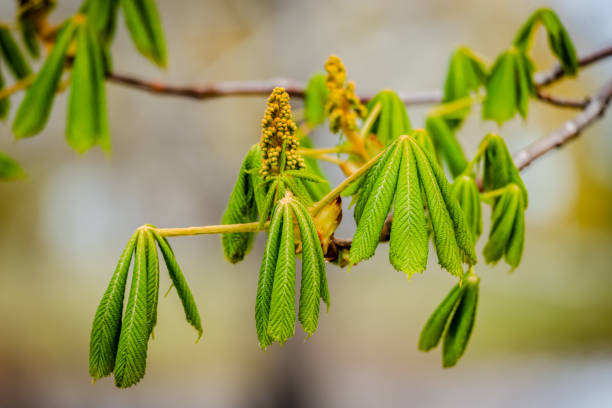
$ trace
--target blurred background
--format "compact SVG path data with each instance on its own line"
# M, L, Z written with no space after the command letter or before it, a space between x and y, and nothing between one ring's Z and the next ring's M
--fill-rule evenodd
M108 158L98 148L78 156L64 141L67 92L58 96L47 128L38 136L14 144L8 122L0 124L0 149L20 161L29 176L26 180L0 184L0 407L190 407L312 407L441 406L472 407L597 407L612 406L612 189L612 113L591 127L575 142L542 158L522 173L530 193L525 254L521 265L511 276L505 263L493 268L478 264L481 292L476 328L467 352L454 369L442 370L440 350L417 352L417 339L425 320L455 282L431 257L429 270L409 281L388 264L386 244L380 247L375 258L352 269L350 273L332 266L327 269L333 307L321 316L318 332L306 341L300 328L286 346L273 345L265 354L258 348L253 315L256 284L264 237L259 235L254 249L244 262L232 266L224 260L218 236L182 237L171 241L197 301L206 331L203 339L195 345L196 333L186 324L176 292L160 300L155 340L150 343L146 378L128 391L115 389L110 378L92 385L88 373L88 345L92 318L122 249L135 228L144 223L168 227L218 224L244 154L260 138L259 128L266 101L265 96L200 101L158 96L108 83L107 94L114 152ZM280 76L302 80L319 71L330 52L341 56L359 92L386 89L424 91L441 88L449 56L456 45L467 45L492 61L512 40L517 29L538 6L551 6L560 16L581 54L612 43L612 4L609 0L387 1L158 0L169 51L169 68L162 73L135 51L122 21L112 48L116 71L177 84L193 84L219 80L264 79ZM532 101L528 120L515 119L499 130L513 151L552 131L576 113ZM604 61L551 88L558 95L581 97L594 91L612 75L612 61ZM458 134L470 155L487 131L498 131L493 123L482 123L476 111ZM541 70L553 64L542 30L535 41L535 62ZM58 22L78 9L80 0L61 0L51 20ZM337 140L323 127L313 137L319 146L332 146ZM413 127L422 126L428 107L409 107ZM15 1L0 2L1 20L13 19ZM350 236L353 216L347 212L339 236ZM329 176L337 183L343 175L327 166ZM170 285L162 268L162 292ZM14 113L20 96L13 98Z

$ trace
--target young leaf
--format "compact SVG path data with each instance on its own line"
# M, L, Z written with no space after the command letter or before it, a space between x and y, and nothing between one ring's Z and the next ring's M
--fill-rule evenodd
M72 87L69 100L66 133L67 140L70 146L81 154L98 143L106 150L110 150L110 138L106 110L105 85L102 57L99 42L92 27L87 21L80 24L77 30L77 47L72 76Z
M295 282L296 284L295 261L294 226L289 205L281 200L278 211L282 211L283 216L282 229L280 244L274 277L270 307L269 320L267 332L270 337L282 344L294 335L296 314L295 311Z
M166 67L166 47L161 25L156 5L154 0L120 0L126 23L132 39L140 53L161 67Z
M408 134L412 130L404 102L399 97L396 93L390 90L383 90L374 96L367 106L368 111L371 111L380 101L381 105L381 109L380 113L372 125L371 132L375 134L383 146L390 144L400 136Z
M305 331L310 335L314 333L318 326L321 290L320 286L322 280L320 275L325 273L325 269L320 268L324 261L320 242L316 234L313 221L308 211L303 204L296 200L291 204L299 228L302 245L302 272L299 305L298 319Z
M56 42L51 52L37 76L34 82L28 90L17 112L13 123L12 130L16 138L23 138L32 136L40 132L44 127L48 119L57 88L64 68L64 64L68 48L72 40L77 25L74 18L64 24L58 35Z
M10 106L10 100L8 96L1 99L0 100L0 117L1 121L6 119L9 112ZM4 90L5 83L3 75L1 69L0 71L0 91Z
M356 230L350 250L349 259L352 264L355 264L362 260L367 259L374 255L385 220L390 210L392 204L398 177L398 172L402 156L401 143L396 143L391 146L392 151L388 158L385 162L372 186L370 194L362 199L367 199L363 212L365 218L361 217ZM361 202L362 197L358 198Z
M21 36L22 40L31 56L35 58L38 58L40 54L40 48L37 37L36 30L33 20L29 18L24 18L20 17L18 20L18 26Z
M326 194L331 191L331 187L325 175L321 169L316 158L313 157L303 156L307 171L313 174L323 180L323 182L315 182L306 180L302 182L308 191L312 200L317 201L321 199ZM299 140L299 145L304 148L313 148L314 146L312 142L308 136L304 136Z
M96 311L91 331L89 357L89 374L95 380L109 375L113 371L121 329L121 323L127 277L135 246L140 234L138 230L131 238L123 251L113 275Z
M527 190L514 163L511 155L502 137L498 135L490 133L485 138L482 143L486 144L483 159L483 187L485 191L494 190L505 186L510 183L515 183L521 190L524 196L525 208L528 204L528 195Z
M492 214L492 224L488 241L483 250L486 263L495 263L501 259L505 252L507 246L512 234L516 216L522 194L516 185L511 184L501 196L495 205Z
M328 91L325 80L326 76L323 74L319 73L312 76L309 81L306 88L304 102L304 113L306 122L311 128L321 124L325 121L326 115L325 106L327 101Z
M519 265L521 260L524 246L525 234L525 228L524 211L525 209L524 196L520 194L519 203L517 208L511 235L507 246L504 258L507 264L511 266L513 271Z
M157 312L159 293L160 280L159 271L159 261L157 249L154 236L150 231L146 231L146 247L147 269L147 304L148 312L149 332L152 337L153 333L153 330L157 322Z
M263 257L260 269L255 306L255 315L256 327L260 346L264 351L274 341L268 334L268 328L271 298L278 255L281 237L283 220L283 211L282 206L277 205L273 212Z
M16 79L22 79L33 73L28 63L24 57L19 47L7 27L0 26L0 50L8 67Z
M147 295L147 274L146 241L145 232L139 230L136 246L133 273L129 296L124 317L121 326L121 332L118 343L114 371L115 383L117 387L126 388L138 383L145 375L149 330Z
M425 130L421 129L417 129L412 132L411 136L416 142L425 152L432 157L436 157L436 152L433 141L429 134Z
M433 141L435 147L435 151L440 153L443 159L446 163L453 177L455 177L462 173L467 165L467 160L463 151L458 141L450 127L448 125L448 121L440 117L429 115L426 120L426 129Z
M428 249L428 234L420 183L417 172L416 160L409 144L403 142L400 148L402 152L394 204L394 216L391 230L389 256L390 261L395 269L405 272L409 276L416 272L422 272L427 267Z
M248 172L250 150L243 162L239 172L238 177L231 194L225 211L222 218L222 224L235 224L252 222L257 220L257 210L254 195L254 187L251 182L251 178ZM255 234L251 232L244 232L240 233L232 233L222 234L221 238L224 253L227 260L231 263L236 263L242 260L251 249Z
M473 177L463 175L456 178L452 186L453 193L463 211L465 220L475 241L479 237L482 232L482 217L481 206L478 187Z
M526 52L527 52L531 45L533 35L539 23L543 25L547 31L549 47L561 64L566 74L572 76L576 74L578 69L578 62L574 45L565 28L556 14L552 9L542 8L533 13L530 17L519 30L514 40L514 45Z
M99 34L101 40L105 43L110 42L114 34L116 26L117 14L119 6L119 0L89 0L87 12L88 21L94 28L95 32Z
M486 97L483 103L483 118L495 120L500 124L512 118L516 113L519 102L517 92L517 75L516 60L517 50L511 49L501 54L494 63L487 81L487 88Z
M4 153L0 151L0 181L6 181L18 179L25 177L25 173L17 161L12 158Z
M464 353L472 333L476 317L479 289L479 278L474 275L468 277L465 286L465 292L459 301L445 334L442 351L443 363L443 367L451 367L455 365L459 359Z
M453 314L458 303L461 299L465 292L466 285L456 284L438 306L429 318L422 331L419 339L418 348L423 351L428 351L434 348L438 345L440 340L447 325L448 320Z
M170 277L175 288L182 303L185 314L186 320L195 328L198 333L198 341L204 332L201 324L201 319L195 301L170 245L166 239L158 234L155 230L151 230L158 244L164 258Z

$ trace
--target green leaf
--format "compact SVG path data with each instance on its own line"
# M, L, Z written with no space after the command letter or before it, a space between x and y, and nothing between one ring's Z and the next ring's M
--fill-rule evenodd
M474 178L466 175L463 175L456 178L452 186L452 191L463 211L465 220L475 241L479 237L482 232L483 224L482 218L481 205L479 194L479 190Z
M32 19L26 18L19 18L18 25L22 40L31 56L37 59L40 55L40 48L37 37L36 30L34 23Z
M438 345L440 340L447 325L448 320L453 314L458 303L461 299L465 292L466 285L456 284L438 306L429 318L424 327L421 333L419 340L418 348L423 351L428 351L434 348Z
M167 62L166 51L166 47L161 24L156 5L154 0L120 0L127 26L134 44L141 54L148 58L160 67L165 67Z
M282 230L278 255L274 277L271 299L268 328L267 332L270 337L282 344L288 340L294 334L296 314L295 311L295 285L296 281L295 262L294 226L289 205L281 201L278 211L282 211L283 215Z
M516 51L510 50L501 54L494 63L487 81L487 90L486 97L483 103L483 118L495 120L500 124L512 118L516 114L518 102L517 98Z
M101 50L98 41L91 25L86 22L79 25L77 32L77 43L76 54L72 74L72 87L69 100L66 133L67 140L70 146L81 154L98 143L106 150L110 151L110 137L107 119L105 89L105 82Z
M382 144L385 146L391 143L402 135L407 135L412 129L405 105L399 96L394 92L390 90L383 90L377 94L367 103L367 108L370 112L380 101L381 105L381 109L380 113L372 125L371 132L375 134Z
M302 272L299 305L298 319L304 329L310 336L314 333L318 326L322 278L320 274L325 274L324 260L320 242L312 219L308 211L304 205L294 199L292 206L299 229L302 243Z
M195 328L198 333L198 340L202 337L203 331L201 320L196 304L190 289L180 268L171 247L166 239L158 234L155 230L151 230L158 244L164 258L170 277L175 288L182 303L185 314L186 320Z
M364 216L360 218L352 243L349 256L350 263L355 264L374 255L385 220L390 210L397 184L399 169L402 157L401 143L392 144L392 151L373 183L372 187L363 211ZM363 197L359 197L360 202Z
M32 74L32 71L28 63L24 57L19 47L7 27L0 26L0 50L7 65L14 76L18 79L22 79Z
M251 152L250 150L243 162L239 172L238 177L231 194L225 211L222 218L222 224L236 224L252 222L257 220L257 211L254 194L255 189L251 182L251 178L248 172ZM255 234L251 232L243 232L239 233L232 233L222 234L221 238L224 253L227 260L231 263L236 263L242 260L251 249Z
M534 12L519 30L514 40L514 45L526 52L528 51L531 46L533 35L540 23L544 26L547 32L549 47L561 64L566 74L572 76L576 74L579 66L575 48L567 31L554 11L546 8L541 8Z
M119 0L89 0L87 15L88 21L93 27L100 37L101 40L106 43L111 41L115 31L117 16L119 5Z
M435 151L440 153L443 159L446 163L453 177L455 177L462 173L467 165L467 160L463 151L456 137L444 118L433 116L429 116L426 120L426 129L433 141L435 147Z
M436 157L436 152L433 141L429 134L425 130L421 129L417 129L412 132L411 136L424 151L432 157Z
M495 134L489 133L482 142L485 146L483 157L483 187L485 191L495 190L504 187L510 183L514 183L518 185L524 195L525 207L528 205L528 192L520 176L520 172L515 165L511 155L502 137Z
M321 169L316 158L307 156L304 156L304 160L307 172L312 174L323 180L323 182L316 182L305 180L303 183L305 187L308 191L312 200L317 201L331 191L331 187L327 178ZM308 136L303 136L300 140L300 146L306 148L313 148L314 146L312 142Z
M135 246L140 235L137 231L131 238L123 251L113 275L96 311L91 332L89 358L89 373L94 380L110 375L114 368L121 329L121 323L126 283L129 269Z
M326 115L325 107L328 95L328 91L325 80L326 76L320 73L317 73L310 78L305 91L304 108L305 120L309 127L314 127L321 124L325 121Z
M6 181L20 179L25 177L25 173L17 161L12 158L4 153L0 151L0 181Z
M405 272L409 276L416 272L422 272L427 267L428 249L428 234L420 183L417 172L416 160L409 144L401 143L402 156L395 195L393 223L391 228L389 258L391 263L395 269Z
M149 330L147 295L147 274L146 241L145 232L139 230L136 246L132 281L125 314L121 326L121 332L118 343L114 371L115 383L117 387L126 388L138 383L145 375Z
M459 359L464 353L472 333L476 317L479 289L479 278L474 275L467 278L465 285L465 292L456 308L445 334L442 351L443 363L443 367L451 367L455 365Z
M77 25L74 19L70 19L59 32L56 42L51 52L37 76L34 82L28 90L18 110L12 126L12 130L16 138L23 138L32 136L40 132L44 127L48 119L59 82L64 68L64 64L68 48L72 40Z
M517 208L511 235L507 246L504 258L507 264L511 266L513 270L519 266L522 256L524 246L525 234L525 221L524 216L525 204L523 195L520 195L519 199L519 203Z
M159 295L160 278L159 273L159 261L157 249L154 236L150 231L146 231L146 238L147 278L147 299L149 330L150 335L153 336L153 331L157 321L157 311Z
M259 216L260 228L264 228L263 227L268 218L268 216L273 208L279 196L279 184L281 183L279 179L276 179L271 182L263 203L263 207L260 212Z
M263 257L260 269L255 306L255 315L256 327L260 346L264 351L274 341L268 334L268 327L273 284L280 244L283 220L283 210L281 205L277 205L273 212Z
M411 140L412 150L416 159L418 174L425 194L429 217L432 227L435 246L440 265L454 275L458 276L462 276L462 264L461 253L455 233L455 224L445 200L447 193L443 192L439 183L440 179L434 171L433 167L426 154L414 140ZM448 180L446 184L442 183L442 188L447 189Z
M501 259L511 238L517 212L522 195L519 188L512 183L501 196L495 205L492 214L492 224L488 241L483 250L486 263L495 263Z
M10 100L8 96L5 97L1 99L0 100L0 119L4 121L7 117L10 109ZM0 70L0 90L1 92L4 88L5 84L4 78L2 72L2 70Z

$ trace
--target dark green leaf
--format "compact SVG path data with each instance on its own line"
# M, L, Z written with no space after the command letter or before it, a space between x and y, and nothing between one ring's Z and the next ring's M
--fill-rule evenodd
M40 48L37 37L36 30L34 23L31 19L24 18L20 18L18 22L22 40L31 56L35 58L38 58L40 54Z
M0 26L0 50L8 67L17 79L22 79L32 74L31 68L22 53L19 47L7 27Z
M453 184L452 189L453 193L457 199L460 206L464 213L464 217L467 224L472 235L476 241L482 232L482 219L481 204L479 194L479 190L473 177L463 175L456 178Z
M438 306L429 318L421 333L419 341L418 348L423 351L428 351L434 348L438 345L440 340L447 325L448 319L452 316L457 304L461 299L464 294L467 285L456 284Z
M468 277L465 286L465 292L459 301L448 327L445 334L442 351L443 363L443 367L451 367L455 365L459 359L464 353L472 333L476 317L479 289L479 278L474 275Z
M10 106L10 100L8 96L1 99L0 100L0 119L4 121L7 117L9 112ZM3 75L1 69L0 71L0 92L4 89L5 83Z
M110 42L114 34L116 26L117 14L119 6L119 0L89 0L87 12L88 21L93 27L100 37L103 42Z
M483 250L486 263L495 263L501 259L505 252L512 235L513 229L515 222L517 211L521 210L520 205L522 194L519 189L515 184L511 184L501 196L495 205L492 214L492 224L489 236L488 241Z
M140 53L161 67L166 67L166 47L161 24L156 5L154 0L120 0L127 26L133 41Z

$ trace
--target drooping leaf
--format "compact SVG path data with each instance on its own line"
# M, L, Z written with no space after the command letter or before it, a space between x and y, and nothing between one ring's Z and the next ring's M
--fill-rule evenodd
M93 27L96 33L99 35L101 40L105 43L110 42L115 32L119 4L119 0L89 0L88 4L87 15L88 21Z
M434 144L432 139L428 133L423 129L415 129L411 134L412 137L416 142L425 152L432 157L436 157L436 152Z
M379 102L381 105L380 113L374 122L371 129L371 133L375 134L383 146L388 145L402 135L406 135L412 130L410 122L404 102L399 97L396 93L390 90L383 90L377 94L367 103L367 108L370 112Z
M402 154L394 203L394 216L391 230L389 256L390 261L395 269L405 272L409 276L416 272L422 272L427 267L428 249L428 234L422 198L422 193L417 171L416 160L409 144L401 143Z
M203 331L201 320L196 304L190 289L180 268L171 247L166 239L158 234L155 230L151 230L156 240L164 258L169 274L173 284L176 289L184 309L186 320L195 328L198 333L198 340L202 337Z
M367 197L359 197L359 200L367 199L363 212L366 216L361 218L357 225L357 229L353 238L349 256L350 263L354 264L373 256L378 245L382 228L389 212L392 204L398 177L398 172L402 157L401 143L396 143L391 146L392 151L373 183L370 193Z
M16 79L22 79L32 74L32 71L28 63L12 35L10 31L7 27L0 26L0 51L8 67Z
M426 120L426 130L433 140L436 152L438 152L446 163L453 177L455 177L462 173L468 163L463 150L453 132L449 127L446 120L440 117L434 116L428 116Z
M282 206L277 205L273 212L263 257L259 274L255 307L255 315L256 327L260 346L264 351L274 341L268 334L268 327L273 284L279 250L282 231L283 217L283 211Z
M236 224L252 222L257 220L257 209L255 201L255 191L249 172L249 164L251 152L250 150L243 162L239 172L238 177L231 194L225 211L222 218L222 224ZM231 263L236 263L242 260L251 249L255 234L251 232L242 232L238 233L232 233L222 234L221 238L224 253L227 260Z
M510 183L515 183L521 190L524 196L525 208L528 204L528 194L519 172L505 143L502 137L490 132L481 143L486 144L483 156L483 187L485 191L493 190L504 187Z
M321 274L325 274L325 269L320 267L325 264L321 247L312 218L303 204L296 200L292 202L292 208L299 228L302 245L302 272L299 305L298 319L305 331L310 335L314 333L318 326L322 279Z
M578 68L578 62L575 48L567 31L554 11L547 8L541 8L534 12L519 30L514 40L514 45L526 52L528 51L531 46L533 35L540 23L543 25L547 32L549 47L560 63L567 75L576 75Z
M66 133L67 140L70 146L81 154L98 143L105 150L110 151L110 139L106 108L105 83L102 55L98 40L92 26L85 21L77 28L77 49L72 74L72 87L69 100Z
M326 76L320 72L311 77L307 85L305 93L304 106L305 118L306 122L311 128L321 124L325 121L326 115L325 107L327 100L328 91L325 80Z
M68 48L73 38L77 24L74 18L67 21L60 31L54 46L51 52L37 76L34 82L27 91L23 100L17 112L13 123L12 130L16 138L23 138L32 136L40 132L44 127L48 119L57 88L64 68L64 64Z
M275 272L270 305L269 321L267 329L267 333L272 339L278 341L281 345L294 335L296 314L295 309L295 285L296 281L295 262L294 226L290 208L288 204L281 201L278 211L282 211L283 215L282 230Z
M18 26L21 36L23 42L31 56L35 58L38 58L40 54L40 48L37 37L36 30L33 20L28 18L18 18Z
M466 175L463 175L456 178L452 186L452 191L464 213L466 222L472 235L476 241L482 232L482 218L481 205L478 187L474 178Z
M9 112L10 106L10 99L7 97L3 97L5 98L0 99L0 120L5 120L7 117ZM4 89L5 83L4 79L1 68L0 71L0 92Z
M91 331L89 357L89 374L95 380L109 375L113 370L119 341L126 283L130 265L136 243L140 234L138 230L131 238L123 251L113 275L96 311Z
M479 278L473 275L466 279L465 287L465 291L458 304L446 331L444 338L442 352L443 367L451 367L455 365L459 359L464 353L472 333L476 317L479 289Z
M146 231L146 247L147 269L147 303L149 328L149 332L152 337L157 321L157 311L159 295L160 278L159 273L159 261L157 249L154 236L150 231Z
M428 351L434 348L438 345L446 327L450 317L452 316L458 303L461 299L465 292L466 285L456 284L438 306L429 318L422 331L419 339L418 348L423 351Z
M486 263L495 263L501 259L505 252L509 241L512 235L514 225L522 194L516 185L512 184L505 191L501 196L495 205L491 216L492 224L489 236L488 241L483 250Z
M120 0L126 23L132 39L136 47L142 55L148 58L160 67L166 67L166 47L160 19L158 14L157 7L154 0Z
M121 326L121 332L118 343L114 371L115 386L122 388L127 388L137 383L143 378L145 373L149 333L149 327L147 297L147 287L148 283L147 274L146 243L146 235L144 231L139 231L135 250L134 265L131 286L125 313Z

